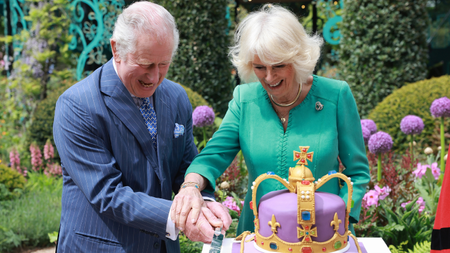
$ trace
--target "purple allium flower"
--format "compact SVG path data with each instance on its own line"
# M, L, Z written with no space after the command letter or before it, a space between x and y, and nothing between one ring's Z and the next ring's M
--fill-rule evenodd
M371 135L372 134L376 133L377 129L377 127L374 121L370 119L365 119L361 120L361 125L365 127L370 130Z
M423 121L420 117L413 115L406 115L402 120L400 124L400 128L402 132L408 135L413 134L419 134L423 131L424 127L424 125Z
M362 133L365 145L367 145L370 137L371 135L371 133L369 129L363 126L362 127Z
M443 98L436 99L433 101L430 107L430 111L433 117L450 117L450 99L446 97L441 97Z
M386 153L387 152L392 148L393 144L393 142L391 136L387 133L380 131L371 136L368 143L368 147L370 152L374 154Z
M213 109L207 106L199 106L194 109L192 116L193 120L193 125L197 127L202 127L213 124L215 117L215 115Z
M417 201L416 200L416 204L419 204L419 210L418 210L420 214L425 208L425 202L422 197L419 197ZM410 203L412 201L407 201L409 202L402 203L401 206L402 207L406 209L406 205Z

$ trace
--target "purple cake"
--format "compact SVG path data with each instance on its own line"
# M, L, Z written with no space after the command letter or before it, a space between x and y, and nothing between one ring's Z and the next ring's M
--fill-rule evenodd
M232 249L232 253L248 253L277 252L288 253L292 252L311 253L367 253L362 244L358 244L356 238L348 229L350 205L346 205L342 198L334 194L315 191L332 178L338 178L344 181L348 190L348 198L347 203L352 203L351 199L353 190L350 179L343 174L332 171L316 182L311 172L306 166L307 160L312 161L313 152L308 152L309 146L300 146L300 152L294 151L294 161L300 160L294 168L289 168L289 180L283 179L271 172L259 176L252 185L252 202L256 203L257 188L261 182L267 179L276 179L285 186L287 190L274 191L264 195L260 200L258 207L253 209L255 217L255 233L245 232L237 237Z

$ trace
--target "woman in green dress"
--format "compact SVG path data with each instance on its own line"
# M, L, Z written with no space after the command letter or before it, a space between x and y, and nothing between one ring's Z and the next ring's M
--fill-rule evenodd
M216 179L225 171L239 150L242 150L248 170L249 184L244 206L240 217L237 234L254 230L253 214L250 208L252 182L260 175L271 171L283 178L288 178L289 167L294 167L293 151L300 151L298 146L309 146L309 152L314 151L313 161L307 164L316 180L331 171L339 171L339 158L345 168L343 173L349 177L353 183L353 197L354 205L350 214L350 223L358 223L362 200L370 177L358 110L347 82L311 75L320 56L321 39L318 35L311 36L307 34L295 15L282 7L266 4L261 10L248 15L239 26L235 35L235 45L230 52L232 62L243 80L251 82L236 87L227 112L219 129L187 170L184 187L175 198L171 213L177 227L183 228L186 222L195 222L198 214L205 206L199 190L214 191ZM341 188L337 179L326 184L320 190L340 195L347 202L347 187ZM271 191L285 189L283 185L274 180L259 185L257 199ZM189 220L185 220L190 212Z

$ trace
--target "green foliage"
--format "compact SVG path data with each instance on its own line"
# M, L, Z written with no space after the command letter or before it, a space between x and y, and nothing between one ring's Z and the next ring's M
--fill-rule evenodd
M376 233L383 237L384 240L394 245L399 245L403 242L408 241L406 245L409 248L413 248L415 242L430 241L435 217L425 213L420 215L419 210L419 205L416 204L417 198L408 204L407 204L405 208L398 208L395 210L387 206L382 202L380 201L381 209L385 211L380 214L388 221L388 225L383 227L376 227Z
M27 129L27 137L25 146L28 147L34 142L40 147L44 147L45 143L49 138L52 143L54 143L53 136L53 124L56 102L60 95L66 90L73 85L77 81L74 79L69 79L67 80L61 81L61 86L57 89L51 92L46 99L42 100L36 108L32 119L32 123Z
M415 115L422 118L425 126L423 132L419 135L415 135L415 141L423 146L440 146L439 128L437 128L438 120L434 119L430 112L430 106L434 100L445 96L450 97L450 76L442 76L442 77L425 80L409 84L397 90L385 98L382 102L378 104L368 116L368 118L374 120L379 130L389 133L393 139L393 150L400 151L406 150L408 146L408 136L400 131L400 123L403 118L408 115ZM446 133L450 132L450 119L446 119Z
M2 150L2 157L6 155L4 151L16 146L21 151L26 150L25 136L26 130L30 125L34 110L41 100L46 98L48 93L62 84L58 80L64 80L69 76L74 76L73 68L76 63L76 53L69 51L68 45L73 37L67 32L71 23L67 1L52 1L48 0L42 1L28 0L23 4L25 9L29 9L29 15L24 18L31 24L30 30L24 30L20 33L0 39L10 44L14 43L20 47L15 47L14 55L18 57L15 61L9 78L0 79L0 94L2 101L0 108L0 122L4 123L2 134L0 141L0 150Z
M48 235L50 243L56 243L56 242L58 238L58 231L55 231L51 233L48 233Z
M403 242L398 246L398 248L393 245L390 245L389 248L392 253L429 253L431 249L431 242L428 241L418 242L415 244L412 250L411 249L407 249L407 251L403 250L403 246L407 244L409 242L407 241Z
M231 64L227 56L229 44L229 37L226 33L228 26L228 21L225 17L228 0L213 0L201 1L179 0L157 0L156 2L162 5L175 17L180 35L180 42L177 54L174 59L168 73L168 78L176 82L182 83L202 95L212 106L219 116L223 117L228 107L228 103L232 96L233 84L232 86Z
M203 243L199 242L193 242L188 239L184 234L180 234L179 238L181 253L198 253L202 252Z
M366 116L380 102L397 88L401 87L406 83L415 82L424 79L427 75L426 65L428 57L426 37L427 26L429 22L426 7L427 0L413 0L397 1L381 0L377 1L367 0L346 0L344 6L343 19L340 30L342 35L340 52L340 76L348 82L358 105L361 116Z
M0 252L8 252L18 247L29 247L46 246L50 245L48 234L59 229L61 209L62 180L44 175L39 173L29 173L29 178L24 191L21 197L10 201L1 201L0 216Z
M21 190L24 188L26 181L25 177L17 171L10 168L3 164L0 164L0 192L4 192L0 195L0 201L6 199L10 199L14 197L19 195ZM9 191L11 194L6 193L5 189Z

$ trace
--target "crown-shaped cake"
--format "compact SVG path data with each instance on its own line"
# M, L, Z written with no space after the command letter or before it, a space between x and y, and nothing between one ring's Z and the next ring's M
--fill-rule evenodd
M350 179L343 174L331 171L316 182L312 173L305 165L313 161L314 152L308 152L310 146L300 146L300 151L294 151L294 161L298 161L295 167L289 168L289 180L283 179L271 172L261 175L253 182L252 193L252 203L256 203L257 189L261 182L268 179L275 179L284 185L288 190L270 192L262 197L258 208L253 208L255 229L254 237L247 237L251 232L245 232L235 240L241 240L240 252L255 252L251 250L244 250L244 243L252 240L256 252L299 252L303 253L334 252L346 252L350 247L350 236L355 243L357 252L362 252L355 236L348 230L350 209L351 209L353 187ZM338 178L344 181L348 189L348 197L347 204L338 196L334 194L316 191L332 178Z

